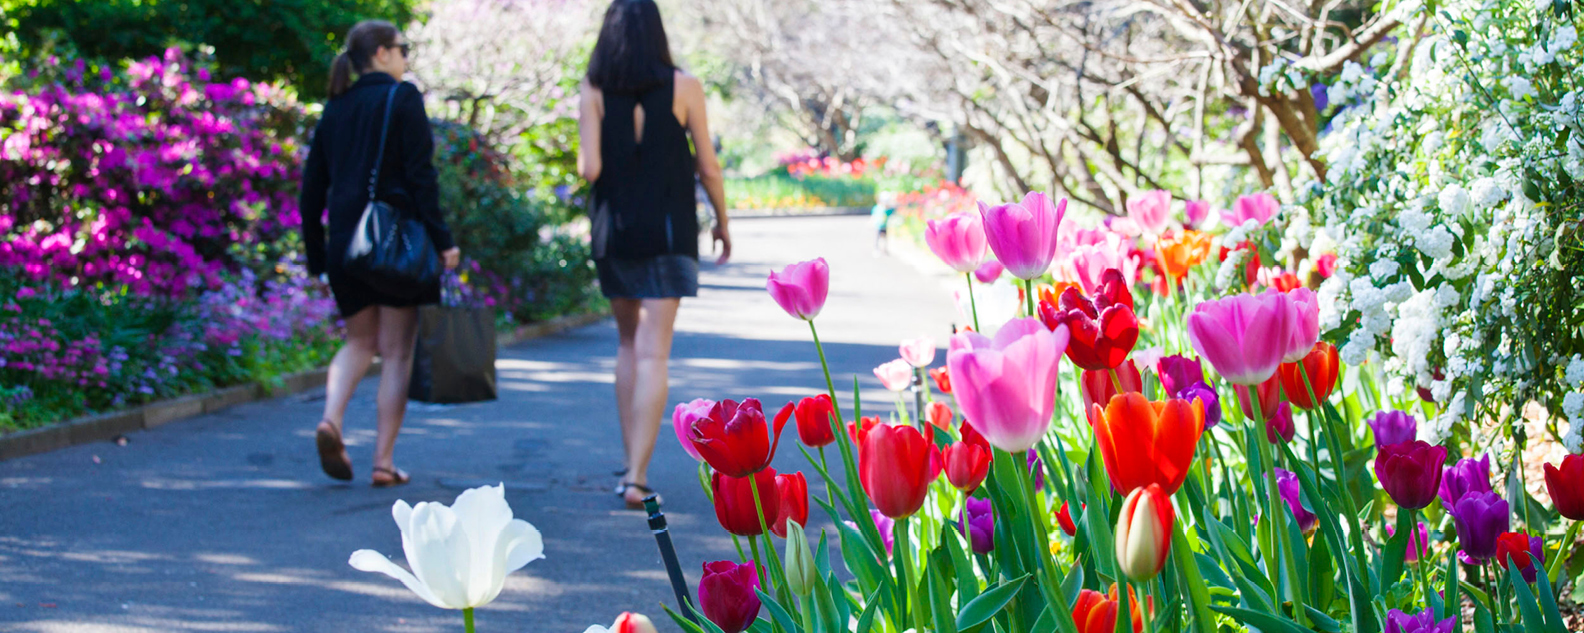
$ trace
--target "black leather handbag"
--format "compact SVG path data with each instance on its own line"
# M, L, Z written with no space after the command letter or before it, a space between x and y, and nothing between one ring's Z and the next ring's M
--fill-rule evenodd
M349 275L362 281L381 293L405 299L416 297L439 280L441 267L435 247L423 223L412 214L378 197L377 188L390 122L393 103L399 83L392 87L387 99L379 148L371 175L369 187L369 200L359 221L345 255L345 269Z

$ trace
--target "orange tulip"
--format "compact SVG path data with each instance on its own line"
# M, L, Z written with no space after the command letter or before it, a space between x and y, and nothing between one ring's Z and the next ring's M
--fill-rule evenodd
M1122 494L1156 483L1169 495L1175 493L1185 480L1204 426L1203 405L1179 399L1153 402L1136 392L1126 392L1113 397L1103 409L1098 403L1090 409L1089 420L1113 488Z
M1113 582L1107 594L1088 589L1082 589L1074 605L1072 614L1078 633L1114 633L1120 604L1118 600L1118 586ZM1144 623L1136 593L1130 585L1129 591L1131 620L1134 633L1141 633ZM1150 613L1154 613L1153 604Z
M1078 284L1064 281L1057 281L1053 284L1042 284L1037 287L1037 299L1040 301L1047 301L1053 304L1059 303L1059 299L1068 287L1083 289Z
M1191 230L1184 230L1180 235L1159 239L1155 245L1157 259L1162 268L1174 281L1182 279L1192 267L1204 262L1211 251L1211 238L1207 234Z
M1320 340L1301 361L1303 371L1300 373L1299 363L1283 363L1279 368L1280 381L1287 398L1293 405L1307 410L1316 408L1328 398L1337 383L1340 367L1339 352L1335 346ZM1304 379L1306 373L1318 402L1311 401Z

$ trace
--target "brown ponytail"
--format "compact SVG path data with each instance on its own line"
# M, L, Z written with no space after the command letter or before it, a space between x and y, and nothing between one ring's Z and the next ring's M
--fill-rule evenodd
M345 49L333 60L328 90L328 95L332 98L338 97L349 89L352 83L352 74L365 72L380 47L390 46L396 43L398 32L395 26L388 22L376 20L366 20L358 23L349 31L345 39Z

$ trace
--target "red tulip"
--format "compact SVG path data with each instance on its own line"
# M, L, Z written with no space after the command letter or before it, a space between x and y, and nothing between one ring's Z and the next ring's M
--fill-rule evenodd
M771 531L778 537L787 538L787 523L789 519L800 525L808 524L809 498L806 478L800 471L789 475L776 475L775 480L778 499L778 510L775 515L775 519L771 526Z
M789 402L777 415L772 429L766 421L759 400L747 397L741 404L728 399L717 403L711 410L708 417L696 419L687 435L700 455L715 470L732 477L743 477L768 467L774 456L782 429L796 407Z
M1283 363L1278 371L1282 387L1289 401L1294 405L1307 410L1314 409L1327 399L1336 385L1339 376L1340 362L1337 347L1327 342L1321 341L1316 343L1310 352L1300 361L1303 369L1312 385L1315 397L1318 402L1311 402L1304 380L1304 373L1300 372L1299 363Z
M1078 633L1114 633L1119 607L1116 601L1108 599L1106 594L1090 589L1082 589L1074 605L1072 615Z
M933 442L933 428L926 426L923 433L911 426L878 424L863 432L859 453L859 475L862 486L880 512L893 519L904 518L917 512L924 502L930 485L940 474L942 467L940 450Z
M1544 473L1547 490L1559 514L1566 518L1577 521L1584 520L1584 455L1570 454L1562 459L1560 467L1544 464Z
M1126 498L1121 509L1115 533L1116 554L1120 569L1127 577L1137 582L1145 582L1155 577L1165 566L1169 552L1175 512L1168 496L1156 483L1134 490Z
M1059 525L1063 532L1070 537L1076 537L1077 527L1070 513L1068 504L1065 500L1056 513Z
M753 498L753 488L757 488L767 524L780 515L780 497L775 469L766 468L751 475L752 488L750 488L750 477L732 477L716 471L711 480L711 485L717 519L725 530L739 536L755 536L763 533Z
M954 418L954 413L950 406L943 402L937 401L930 403L925 411L926 421L943 431L950 431Z
M1103 405L1118 393L1109 372L1105 370L1085 370L1081 375L1082 393L1085 411L1097 404ZM1118 380L1125 392L1142 392L1142 377L1133 360L1129 359L1115 369Z
M1505 571L1510 563L1517 567L1524 580L1531 583L1536 581L1538 563L1543 563L1543 541L1541 537L1532 537L1520 532L1506 532L1497 537L1496 561Z
M834 415L834 406L829 396L825 394L819 394L815 396L803 398L794 409L798 434L803 444L812 448L821 447L832 443L835 439L831 422Z
M928 371L929 376L933 379L937 387L942 393L951 394L951 382L948 367L941 367L936 369L932 369Z
M1112 398L1104 408L1097 404L1090 408L1089 420L1113 488L1120 492L1158 483L1167 495L1175 493L1186 477L1204 424L1203 407L1177 398L1155 403L1138 393L1124 393Z
M856 423L850 422L848 426L849 435L854 443L861 446L863 438L870 429L882 423L878 416L862 416Z
M945 473L952 486L966 493L971 493L979 487L987 477L992 460L993 452L989 444L974 428L971 424L965 422L961 427L962 439L946 447L942 453Z
M1039 316L1044 325L1053 332L1061 324L1068 325L1070 337L1066 350L1067 357L1080 368L1091 370L1113 369L1123 362L1138 340L1139 324L1132 307L1132 298L1118 270L1108 269L1102 276L1102 284L1099 295L1092 301L1075 288L1066 288L1059 300L1059 306L1044 302L1039 304Z

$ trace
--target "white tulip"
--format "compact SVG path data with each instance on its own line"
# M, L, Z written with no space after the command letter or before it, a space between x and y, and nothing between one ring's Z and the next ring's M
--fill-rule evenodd
M658 633L650 619L641 614L623 612L616 620L610 628L592 624L584 633Z
M469 609L489 603L500 594L506 575L543 556L543 544L539 531L526 521L515 519L504 497L504 486L486 486L464 491L451 506L433 502L421 502L414 507L400 500L393 505L393 516L401 532L404 551L411 573L374 550L365 549L353 552L348 564L361 571L384 573L398 580L429 604L445 609Z

